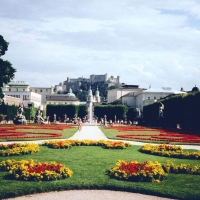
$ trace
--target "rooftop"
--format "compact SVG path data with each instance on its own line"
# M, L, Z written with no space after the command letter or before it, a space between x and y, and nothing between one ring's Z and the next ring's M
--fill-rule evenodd
M29 84L24 81L12 81L7 84L10 86L16 86L14 85L19 86L29 86Z
M185 92L180 91L172 89L171 87L163 87L159 88L150 88L146 90L143 90L142 93L163 93L178 94L184 94Z
M49 101L79 101L79 99L78 98L74 96L60 95L47 95L46 100Z

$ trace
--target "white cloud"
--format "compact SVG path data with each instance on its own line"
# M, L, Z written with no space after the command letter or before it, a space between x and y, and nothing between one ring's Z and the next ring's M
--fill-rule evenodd
M42 85L51 86L59 83L65 80L67 76L72 77L77 77L82 76L87 77L91 74L97 74L120 75L122 82L148 87L151 82L152 86L170 86L179 89L182 87L188 91L196 84L200 86L199 74L200 31L200 3L198 0L168 1L160 1L154 0L148 1L126 0L122 1L118 0L103 1L91 0L84 1L70 0L66 1L62 0L54 1L50 0L36 1L18 0L20 1L8 0L1 0L0 15L1 34L10 43L8 52L4 58L9 60L17 70L17 78L29 82L32 86Z

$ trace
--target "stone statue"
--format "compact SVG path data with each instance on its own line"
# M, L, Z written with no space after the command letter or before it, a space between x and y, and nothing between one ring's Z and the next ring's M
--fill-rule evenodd
M67 116L65 112L64 117L64 121L66 124L67 120Z
M164 106L165 105L160 102L161 106L159 108L159 118L163 118Z
M56 114L54 114L54 122L56 122Z
M136 114L137 116L135 117L140 118L141 117L141 113L140 108L136 108Z
M13 123L16 124L27 124L27 121L25 117L22 113L23 113L23 110L24 106L22 101L19 105L17 112L17 114L14 118Z
M34 123L43 124L45 123L45 121L43 117L42 118L42 114L40 108L41 107L39 107L36 112L34 120Z

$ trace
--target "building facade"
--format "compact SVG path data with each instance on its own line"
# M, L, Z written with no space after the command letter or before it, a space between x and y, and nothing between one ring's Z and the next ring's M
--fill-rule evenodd
M143 111L143 107L146 105L156 102L156 101L166 97L173 94L184 94L185 92L175 90L170 87L163 87L159 88L150 88L146 90L142 90L142 91L135 94L136 102L135 108L140 108L141 112Z
M49 104L59 105L60 104L64 104L68 105L69 104L78 105L80 104L80 100L72 93L71 87L69 91L67 94L59 94L47 95L46 101L46 105Z
M107 97L107 103L111 103L117 100L120 100L123 104L123 98L125 102L126 101L128 100L126 98L125 100L125 95L129 94L127 93L132 93L133 96L133 93L136 93L142 90L138 85L124 85L124 86L110 90L108 90ZM132 104L131 106L133 106ZM130 103L130 100L129 101Z
M41 95L31 91L29 85L23 81L17 81L15 82L13 81L4 86L3 89L4 94L8 96L21 99L23 102L25 107L28 107L28 103L32 102L33 103L35 108L41 107L42 110L43 108L42 109L41 99Z
M13 96L4 95L4 103L11 106L11 105L15 105L18 106L22 101L22 99L21 98L11 97Z
M112 103L114 101L119 100L123 103L122 104L129 106L132 106L134 109L139 108L142 113L143 111L143 107L146 105L156 102L156 101L166 97L173 94L183 94L186 92L175 90L169 87L155 88L144 89L140 88L137 86L133 87L123 87L110 90L108 90L108 103Z
M41 95L41 107L42 105L45 110L47 97L49 95L55 94L54 89L53 87L30 87L29 90L31 92Z

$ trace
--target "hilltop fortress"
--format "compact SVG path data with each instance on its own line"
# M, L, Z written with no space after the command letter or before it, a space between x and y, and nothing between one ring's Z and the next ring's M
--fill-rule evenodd
M60 85L55 85L55 91L66 91L70 89L68 88L73 88L71 89L76 90L80 89L81 83L82 82L87 82L92 84L96 82L107 82L108 84L108 86L115 85L119 85L120 83L120 76L117 76L117 78L113 77L115 76L108 77L107 72L106 74L100 75L96 75L94 74L90 75L90 78L85 78L81 77L75 78L71 78L67 77L67 81L66 79L63 83L58 84Z

